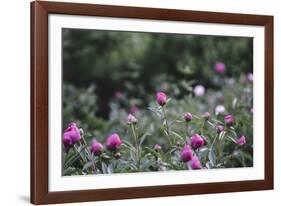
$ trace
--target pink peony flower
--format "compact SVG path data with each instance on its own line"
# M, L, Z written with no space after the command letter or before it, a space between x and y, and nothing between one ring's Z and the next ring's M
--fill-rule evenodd
M246 137L244 136L239 136L241 137L237 140L237 144L240 146L241 146L245 144L246 144Z
M157 144L154 145L154 150L156 151L160 151L162 149L161 145Z
M78 127L77 127L75 123L70 123L66 129L64 130L63 137L63 144L66 146L71 146L73 145L81 139L80 131Z
M235 119L234 116L229 114L230 115L226 115L224 118L224 120L227 126L231 126L235 123Z
M96 141L92 143L91 147L90 151L91 149L91 153L92 153L96 156L98 156L102 153L103 149L103 145L100 143Z
M186 122L188 122L192 120L192 118L193 118L191 113L188 112L184 114L184 118Z
M223 130L224 132L224 126L221 124L216 124L215 128L216 128L218 134L220 134Z
M127 124L131 125L132 124L136 124L138 121L136 117L134 115L130 114L129 114L127 118Z
M157 92L156 97L157 102L160 106L164 106L165 105L167 101L167 97L165 93L161 92Z
M192 158L192 151L189 145L185 145L182 150L180 156L180 157L183 162L187 162L191 160Z
M193 156L191 162L191 168L194 169L201 169L202 167L200 161L197 156Z
M198 134L194 134L191 138L191 146L193 149L197 149L204 145L205 142L203 138Z
M221 62L217 62L214 67L215 71L218 73L224 73L225 71L225 64Z
M202 97L200 96L204 96L205 92L205 87L202 85L196 85L194 88L193 93L194 91L195 96Z
M122 142L118 134L114 133L112 134L107 138L106 143L106 147L110 150L114 150L119 148L122 143Z
M70 148L68 147L73 145L71 137L68 135L64 135L63 138L63 143L66 148Z
M215 109L215 111L216 115L221 114L225 112L225 107L222 105L217 105Z

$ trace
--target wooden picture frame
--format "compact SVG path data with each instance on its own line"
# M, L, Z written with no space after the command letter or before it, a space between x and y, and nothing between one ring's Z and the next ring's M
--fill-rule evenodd
M273 17L271 16L240 14L209 12L164 9L98 5L88 4L66 3L39 1L31 2L31 202L34 204L45 204L74 202L107 200L137 198L170 196L242 191L262 190L273 189L273 125L273 35ZM263 26L265 33L265 48L264 52L265 62L264 66L265 70L264 82L265 96L264 108L265 108L264 161L264 180L255 180L224 182L210 183L172 185L126 188L102 189L82 190L51 192L48 189L48 181L49 177L48 168L48 108L48 93L49 89L48 76L48 14L57 14L89 16L112 17L141 19L179 21L199 22L220 24L249 25Z

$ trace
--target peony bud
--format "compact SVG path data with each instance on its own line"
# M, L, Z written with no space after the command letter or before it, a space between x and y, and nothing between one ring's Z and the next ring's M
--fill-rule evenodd
M208 120L210 117L210 113L208 112L204 112L206 113L203 113L202 117L206 120Z
M192 118L193 118L191 113L188 112L184 114L184 118L186 122L188 122L192 120Z
M219 134L224 131L224 126L221 124L216 124L215 128L216 128L218 134Z
M189 145L185 145L182 150L180 156L180 157L183 162L187 162L191 160L192 158L192 151Z
M224 118L225 124L228 126L232 126L235 122L234 116L232 115L226 115Z
M118 134L114 133L108 137L106 141L106 147L110 150L115 150L119 148L122 143L122 142Z
M103 148L103 145L101 143L97 142L93 142L91 146L91 154L92 152L95 156L99 156L102 152Z
M197 156L193 156L191 162L191 168L194 169L201 169L202 167L200 161Z
M241 146L245 144L246 144L246 137L244 136L239 136L241 137L237 140L237 144L240 146Z
M161 145L157 144L154 145L154 150L156 151L160 151L162 149Z
M203 138L198 134L194 134L191 138L191 146L193 149L197 149L204 145L205 142Z
M129 114L127 118L127 124L131 125L132 124L136 124L138 121L136 117L134 115L130 114Z
M156 97L157 102L160 106L164 106L165 105L167 101L167 97L165 93L161 92L157 92Z
M76 125L75 123L70 123L66 129L64 130L63 137L63 144L66 146L71 146L73 145L81 139L80 131Z
M73 145L71 137L68 135L64 135L63 138L63 143L66 148L68 148Z
M217 62L214 67L215 71L218 73L224 73L225 71L225 64L221 62Z

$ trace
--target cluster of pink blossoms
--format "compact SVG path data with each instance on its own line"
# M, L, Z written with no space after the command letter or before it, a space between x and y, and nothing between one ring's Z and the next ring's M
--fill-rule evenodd
M201 169L202 167L199 157L196 155L198 150L207 144L207 139L203 136L196 133L192 135L189 142L185 144L181 150L180 155L180 160L184 162L189 164L192 169ZM107 137L106 141L104 145L96 140L93 141L90 147L90 151L93 155L98 156L102 154L105 147L109 150L115 152L114 157L120 158L120 152L115 151L121 147L122 141L117 133L113 133ZM67 150L72 147L83 138L83 130L78 128L76 124L72 122L68 126L64 131L62 140L64 145ZM224 116L224 123L217 123L214 128L218 134L219 134L225 131L225 128L231 128L235 123L235 119L233 115L229 114ZM157 92L156 95L156 101L161 107L165 106L168 100L167 95L163 92ZM127 117L127 124L132 126L138 123L138 119L131 113ZM183 113L183 118L187 124L193 119L193 115L189 112ZM246 144L246 137L243 135L236 140L236 144L239 146ZM206 112L202 114L203 121L208 121L210 117L210 112ZM161 145L155 143L154 147L154 151L158 152L162 149Z
M193 155L193 150L196 150L200 148L205 145L206 145L206 138L197 134L193 134L195 135L192 135L190 144L191 145L187 144L183 147L181 151L180 158L183 162L190 162L190 165L192 169L200 169L202 168L201 163L198 157L194 154ZM167 100L167 96L165 93L161 92L157 92L156 96L156 100L158 104L162 107L166 104ZM235 121L235 119L233 115L229 114L224 116L224 120L225 124L226 127L230 127L234 125ZM240 146L246 144L246 137L242 135L236 140L236 144ZM194 118L190 112L186 112L183 116L184 120L188 123L189 122ZM224 125L222 124L217 124L216 123L215 128L218 134L219 134L224 131ZM217 72L223 72L225 66L221 63L217 63L215 67ZM210 112L205 112L202 116L205 120L205 121L209 120L210 116ZM154 146L155 150L162 147L161 146L157 144Z
M66 129L64 130L63 137L63 143L66 149L67 149L75 145L76 143L80 141L82 137L81 132L81 130L77 127L76 123L70 123ZM105 145L107 149L113 151L118 150L122 143L122 141L117 133L114 133L107 137ZM99 142L95 140L94 140L91 145L90 148L91 153L95 155L95 156L99 156L103 151L104 150L104 146Z

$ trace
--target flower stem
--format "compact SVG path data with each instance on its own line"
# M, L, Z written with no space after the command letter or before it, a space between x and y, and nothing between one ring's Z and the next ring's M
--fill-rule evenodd
M185 126L186 136L189 137L188 127L188 123L186 123Z
M138 140L138 137L135 130L135 127L132 123L131 128L135 141L135 145L137 150L137 167L140 171L140 148Z
M206 120L204 119L201 125L200 130L200 134L203 135L203 131L205 124Z
M169 124L168 123L165 110L165 107L162 107L163 114L163 118L166 126L165 129L168 141L170 146L172 146L172 144L170 138Z

